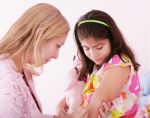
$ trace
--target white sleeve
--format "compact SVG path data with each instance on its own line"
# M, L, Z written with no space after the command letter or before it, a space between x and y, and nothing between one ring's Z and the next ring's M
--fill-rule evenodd
M73 66L72 69L71 67L65 77L64 82L65 80L65 91L67 91L71 89L77 84L78 80L79 74L77 74L76 70Z

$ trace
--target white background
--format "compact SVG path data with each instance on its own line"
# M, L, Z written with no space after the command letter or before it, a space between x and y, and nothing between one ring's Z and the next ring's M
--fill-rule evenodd
M58 60L52 60L49 64L45 65L44 71L40 76L35 78L35 84L38 96L43 106L44 113L53 114L54 112L55 106L63 94L64 83L63 79L65 74L72 63L72 58L76 51L75 45L73 41L73 33L72 35L74 25L78 18L89 10L96 9L102 10L106 12L112 16L121 30L125 37L126 37L127 41L134 51L141 66L140 73L146 70L150 70L150 15L149 10L150 12L150 1L148 0L92 0L1 0L0 3L0 39L4 35L9 28L26 9L35 4L41 2L46 2L51 4L57 7L64 15L68 20L71 26L71 30L68 36L67 40L60 53Z

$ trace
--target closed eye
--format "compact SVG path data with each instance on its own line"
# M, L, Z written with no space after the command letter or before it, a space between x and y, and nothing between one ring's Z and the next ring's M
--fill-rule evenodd
M83 47L84 50L88 51L90 49L87 47Z
M98 50L100 50L104 47L102 46L98 47L95 48Z
M62 45L56 44L57 48L60 48L61 46Z

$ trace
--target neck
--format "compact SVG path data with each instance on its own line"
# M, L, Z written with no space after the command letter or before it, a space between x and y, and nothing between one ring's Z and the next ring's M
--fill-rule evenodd
M22 72L23 69L21 65L23 65L21 63L21 59L17 57L12 57L12 59L17 69L16 71Z
M32 75L30 71L27 69L25 69L27 68L23 66L21 62L21 57L20 59L21 56L20 54L20 56L12 57L12 59L14 62L17 69L16 71L22 73L24 73L27 79L32 79Z

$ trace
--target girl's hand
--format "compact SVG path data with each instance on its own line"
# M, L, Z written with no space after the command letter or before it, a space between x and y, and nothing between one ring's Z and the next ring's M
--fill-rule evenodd
M112 104L110 102L106 103L104 102L102 103L104 108L103 110L101 109L99 109L99 113L98 118L106 118L107 116L106 115L110 108L111 108Z
M138 112L136 117L139 118L150 118L150 110L149 112L150 108L150 105L147 105L140 110Z
M66 118L89 118L89 114L87 108L85 108L79 107L77 110L65 117Z
M66 99L64 97L57 106L56 110L56 114L60 117L62 117L66 116L66 114L68 110L67 104L66 103Z
M59 106L59 108L57 108L57 113L56 114L61 117L62 117L66 116L67 110L64 106Z

